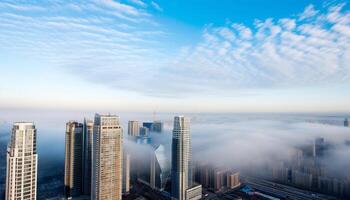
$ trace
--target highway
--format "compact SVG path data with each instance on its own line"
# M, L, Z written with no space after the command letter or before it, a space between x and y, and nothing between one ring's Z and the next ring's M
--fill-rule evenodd
M321 194L315 193L311 191L302 190L300 189L289 186L284 185L275 183L273 182L251 177L242 177L242 182L246 185L248 185L256 190L257 190L261 192L281 199L302 200L337 200L337 198Z

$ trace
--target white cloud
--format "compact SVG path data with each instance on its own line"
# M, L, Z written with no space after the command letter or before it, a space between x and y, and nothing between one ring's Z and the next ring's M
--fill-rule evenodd
M139 6L143 7L147 7L147 3L146 5L143 1L139 0L128 0L131 2Z
M310 6L307 6L302 14L300 14L299 19L300 20L308 19L309 18L313 17L318 14L319 11L315 10L315 9L313 5L308 5Z
M299 21L295 18L286 18L278 20L270 18L264 21L257 20L252 28L246 25L233 23L220 27L211 26L206 28L203 34L202 41L187 50L187 56L182 52L181 56L176 60L171 73L178 73L182 75L182 80L192 85L202 88L212 88L218 90L231 90L235 88L266 88L293 87L339 83L349 79L350 73L350 62L348 54L350 50L350 15L348 10L342 10L340 6L330 7L326 13L321 13L310 4L300 18L309 20ZM326 16L337 13L331 22Z
M159 11L163 11L163 7L162 9L159 4L154 1L151 1L151 5L157 10Z

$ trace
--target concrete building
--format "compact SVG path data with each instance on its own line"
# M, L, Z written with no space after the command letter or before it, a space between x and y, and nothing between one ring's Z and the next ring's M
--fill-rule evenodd
M297 186L301 187L305 189L311 189L312 185L312 175L310 174L301 172L296 170L292 170L292 183L296 185Z
M202 197L202 186L200 185L197 185L193 186L187 189L186 192L185 199L188 200L200 200Z
M123 153L122 149L123 139L123 133L122 128L119 121L119 117L115 115L102 115L96 114L94 122L93 151L92 179L91 200L121 200L122 196L122 167Z
M227 188L229 189L233 189L239 187L241 185L239 176L240 176L239 172L228 172L227 175L227 179L226 184L227 182Z
M172 185L171 192L171 196L173 199L184 200L186 199L186 190L192 186L192 181L191 158L191 145L190 126L189 128L190 122L189 118L182 116L176 116L174 119L174 124L172 140L172 144L171 177Z
M66 197L77 197L83 194L83 149L84 145L83 144L83 124L74 121L70 121L66 123L65 146L65 165L64 186L65 184L64 192Z
M140 129L140 126L139 121L129 121L128 124L128 135L131 136L136 137L140 135L139 133Z
M34 124L30 122L18 122L14 124L12 130L11 140L8 146L7 153L6 187L5 198L7 200L15 200L19 199L23 200L25 199L36 200L37 196L37 167L38 163L37 148L37 138L36 129Z

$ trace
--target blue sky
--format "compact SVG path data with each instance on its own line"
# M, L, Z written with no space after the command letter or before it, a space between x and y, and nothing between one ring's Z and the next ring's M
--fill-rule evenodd
M349 6L344 1L294 0L279 1L275 0L225 0L219 1L207 0L179 1L157 0L113 0L69 1L56 0L52 1L4 1L0 2L0 109L49 109L103 111L123 111L224 112L350 112L350 102L350 17Z

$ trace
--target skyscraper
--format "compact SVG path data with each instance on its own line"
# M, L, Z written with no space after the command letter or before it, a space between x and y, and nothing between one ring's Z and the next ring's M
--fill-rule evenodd
M189 118L182 116L176 116L174 119L174 123L172 141L171 179L172 182L171 195L173 199L184 200L186 199L186 191L192 184L191 165L190 161L191 157L191 145L190 126L189 128L190 123Z
M150 172L150 186L153 188L157 188L160 190L164 190L167 182L170 177L170 160L166 153L166 151L164 145L160 144L160 145L156 146L152 152L150 165L151 163Z
M83 146L84 148L83 141L83 124L74 121L70 121L66 124L65 147L65 173L64 177L65 191L65 197L77 197L81 195L83 190Z
M122 196L122 161L123 157L122 146L123 143L122 138L122 128L119 122L119 117L115 115L102 115L96 114L94 122L93 151L92 188L91 192L91 196L92 200L121 200Z
M139 134L140 126L138 121L129 121L128 124L128 135L131 136L139 136Z
M84 153L83 166L84 170L83 181L83 191L84 195L90 195L91 193L91 183L92 163L92 155L93 135L93 125L94 127L93 121L84 119L84 133L83 131L84 139Z
M152 127L152 131L155 132L159 132L159 133L163 131L163 122L159 121L154 121Z
M149 134L149 129L146 127L140 127L139 131L140 129L140 136L148 136Z
M125 151L123 153L123 181L122 179L123 185L122 189L123 194L128 194L130 190L130 154Z
M36 129L34 124L29 122L19 122L14 124L12 130L11 140L8 146L7 155L6 187L6 193L5 198L6 200L25 199L36 200L37 194L37 165L38 159L36 145Z

